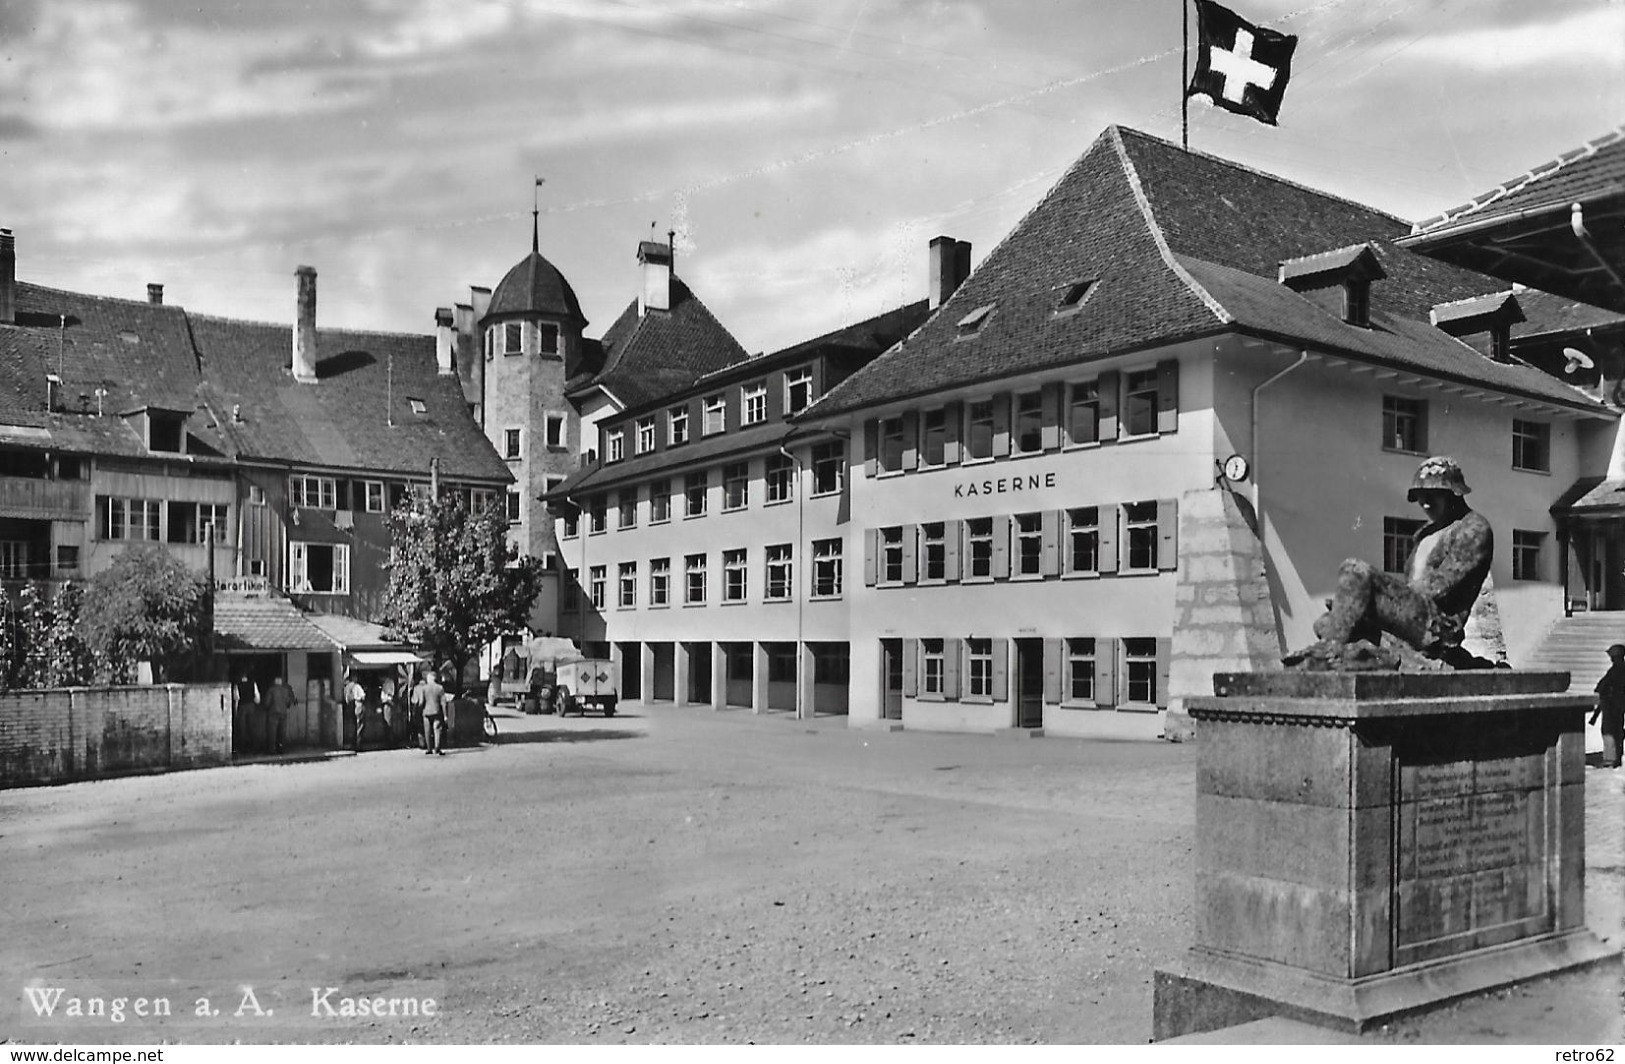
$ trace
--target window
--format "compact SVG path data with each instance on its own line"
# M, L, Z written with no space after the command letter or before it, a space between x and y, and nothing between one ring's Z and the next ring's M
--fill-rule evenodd
M140 540L157 541L161 539L162 502L155 500L130 499L106 496L97 496L97 525L101 538L109 540Z
M984 517L966 520L966 529L968 565L967 574L969 578L991 579L993 572L992 568L993 548L993 523L991 518Z
M365 511L369 513L381 513L385 511L385 491L383 482L377 481L364 481L363 485L364 505Z
M703 471L685 475L685 490L686 516L691 518L705 515L707 506L708 472Z
M812 597L834 597L842 594L842 539L830 539L812 541L813 554Z
M556 491L564 482L566 477L559 474L550 474L544 476L544 493L549 495Z
M534 324L534 331L537 353L543 355L559 355L559 330L557 325L550 323L539 323Z
M1540 580L1540 557L1545 534L1540 532L1514 529L1512 536L1512 574L1514 580Z
M723 511L731 511L745 508L748 503L749 468L748 461L724 465L723 470Z
M1382 449L1419 453L1427 449L1426 415L1427 407L1426 401L1394 396L1384 396L1382 402L1383 432Z
M703 604L706 599L706 573L707 559L704 553L685 555L685 604Z
M1098 507L1073 508L1068 511L1068 572L1079 573L1094 573L1098 571L1099 561L1099 542Z
M768 455L765 465L766 501L771 504L790 500L793 496L794 475L795 465L791 458L781 453Z
M161 539L161 503L156 500L129 500L130 522L130 538L157 542Z
M668 412L668 445L673 446L685 443L689 437L688 422L689 416L687 407L672 407Z
M923 567L922 578L927 581L938 581L946 579L946 547L945 524L941 522L922 524L920 530L921 555Z
M493 356L495 348L495 339L497 332L497 327L494 326L486 330L484 338L484 354L487 360L490 360Z
M1126 570L1154 570L1158 568L1158 508L1155 500L1124 504L1123 517L1127 551Z
M624 457L624 430L617 428L606 433L605 441L606 451L606 461L612 463L621 461Z
M349 594L349 546L345 544L329 544L290 542L289 549L288 591L298 593L321 594Z
M1513 467L1520 470L1550 472L1550 423L1515 420L1513 422Z
M945 674L944 639L923 639L920 643L920 694L927 696L942 697L945 693Z
M900 417L880 419L878 435L878 467L881 472L900 472L903 468L903 456L905 448L904 419Z
M1016 576L1037 576L1042 574L1042 515L1038 513L1025 513L1014 516ZM1155 503L1152 507L1154 532Z
M1383 570L1390 573L1404 574L1407 561L1416 536L1425 523L1419 520L1391 517L1385 517L1383 527Z
M899 584L904 580L904 565L903 528L898 525L879 529L880 543L880 567L878 577L880 583Z
M478 489L469 489L467 500L467 511L473 515L481 514L494 507L496 502L496 495L494 491Z
M649 602L651 606L665 606L669 605L670 585L670 558L663 557L650 560L650 577Z
M670 520L671 488L671 479L662 478L651 482L650 488L651 496L651 511L650 520L651 524L665 522Z
M1158 430L1158 370L1151 369L1127 374L1124 391L1124 402L1122 414L1124 434L1128 436L1155 434Z
M703 418L702 431L704 435L710 435L724 431L726 427L726 407L725 396L719 394L708 397L703 400L702 407Z
M925 466L940 466L945 463L947 412L943 407L925 411L921 417L920 463Z
M318 476L290 476L289 502L291 506L328 510L336 509L337 487L335 478Z
M521 437L521 428L506 428L504 432L503 454L506 459L517 459L521 457L520 445Z
M845 458L844 446L840 441L816 445L812 453L812 472L813 476L812 493L815 496L837 493L842 490L844 482Z
M765 549L765 598L769 600L781 600L790 598L793 586L792 577L792 546L788 544L769 545Z
M1096 641L1092 638L1072 638L1066 640L1066 677L1065 700L1077 702L1092 702L1095 698L1095 684L1096 672L1095 665Z
M1076 312L1082 305L1094 286L1094 280L1087 280L1073 283L1063 288L1055 311L1058 315Z
M767 390L765 382L758 382L744 387L741 394L741 425L750 425L764 422L767 417L766 398Z
M183 451L184 433L184 418L160 414L148 410L148 449L155 452L179 453Z
M580 592L573 570L566 570L561 579L561 610L567 613L575 613L580 607Z
M956 328L956 339L964 339L977 335L991 316L994 309L994 304L987 304L974 309L958 321Z
M1144 705L1154 705L1156 701L1157 645L1156 638L1126 638L1122 640L1125 671L1125 698L1128 703L1138 703Z
M589 602L596 611L604 609L607 572L606 566L600 565L589 567Z
M618 496L618 528L626 529L635 527L637 522L637 502L638 494L636 488L629 488L621 491Z
M993 675L992 640L985 638L974 638L966 640L967 660L967 680L966 693L973 697L991 698L993 694Z
M993 454L995 416L993 399L971 402L967 407L967 427L965 445L967 457L971 459L982 459L991 458Z
M618 600L619 608L626 609L636 607L637 562L621 562L618 566Z
M723 552L723 568L724 578L723 601L728 602L744 602L747 595L747 553L745 549L736 549Z
M56 549L56 555L55 574L60 575L70 575L78 573L80 564L80 547L76 545L58 545Z
M1100 402L1098 380L1071 385L1067 424L1069 443L1073 445L1099 442Z
M607 496L599 495L589 501L589 534L595 534L603 533L607 527Z
M562 413L550 413L545 414L545 432L546 446L550 449L558 450L566 448L566 415Z
M503 353L510 356L522 353L522 342L523 322L506 322L503 326Z
M29 546L27 541L0 541L0 578L9 579L25 579L30 575L28 562Z
M579 533L579 511L571 510L562 515L563 538L575 538Z
M1015 431L1013 437L1013 450L1017 453L1034 453L1043 451L1043 392L1019 393L1015 398Z
M256 484L249 486L247 502L254 505L264 505L266 500L264 488Z
M169 502L167 542L183 544L203 544L206 538L206 529L212 526L214 530L213 541L218 546L226 541L227 519L227 507L222 504L179 502Z
M793 415L807 408L813 400L813 380L811 367L802 366L785 372L785 410L787 415Z
M651 415L639 419L636 423L635 453L640 455L652 452L655 447L655 418Z
M516 489L509 489L506 494L506 518L510 524L520 522L522 510L521 495L520 491Z

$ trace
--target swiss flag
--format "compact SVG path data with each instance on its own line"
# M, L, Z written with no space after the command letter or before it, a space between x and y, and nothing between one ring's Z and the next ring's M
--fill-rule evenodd
M1299 38L1254 25L1212 0L1194 0L1198 15L1198 53L1196 66L1186 91L1187 96L1205 96L1218 106L1274 126L1290 74L1291 60Z

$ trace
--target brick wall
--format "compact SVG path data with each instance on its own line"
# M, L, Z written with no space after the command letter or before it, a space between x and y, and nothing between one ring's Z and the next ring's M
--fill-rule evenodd
M0 693L0 788L157 770L204 767L231 762L232 726L229 686L222 684L82 688Z

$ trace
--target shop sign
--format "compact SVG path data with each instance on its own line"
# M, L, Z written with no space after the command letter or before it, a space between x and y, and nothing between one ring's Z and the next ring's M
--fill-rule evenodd
M963 498L987 495L998 495L1033 490L1052 489L1056 487L1056 472L1048 472L980 480L956 484L953 493L955 498Z

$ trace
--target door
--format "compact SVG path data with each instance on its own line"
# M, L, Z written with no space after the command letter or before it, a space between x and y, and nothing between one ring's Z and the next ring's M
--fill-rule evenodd
M1015 726L1022 728L1039 728L1043 726L1043 640L1038 638L1019 638L1014 641L1016 649Z
M901 639L882 639L882 690L881 713L882 719L902 720L903 674L902 643Z

